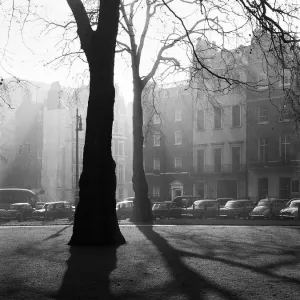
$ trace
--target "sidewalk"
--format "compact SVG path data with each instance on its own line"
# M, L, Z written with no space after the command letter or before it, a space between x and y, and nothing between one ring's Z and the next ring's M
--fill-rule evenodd
M279 227L262 227L160 226L120 226L128 243L118 248L76 248L71 250L66 244L70 238L72 230L71 226L59 227L4 227L0 228L0 300L36 299L40 300L57 299L129 299L185 300L220 299L236 300L249 299L277 299L294 300L299 298L300 288L299 268L300 264L300 232L299 228Z

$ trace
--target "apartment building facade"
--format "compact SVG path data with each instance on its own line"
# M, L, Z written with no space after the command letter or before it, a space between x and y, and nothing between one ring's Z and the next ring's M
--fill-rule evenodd
M155 93L156 96L155 107L151 106L153 100L150 95L147 101L148 105L144 106L144 129L145 134L144 149L144 167L149 190L149 197L159 201L164 201L174 199L174 197L184 195L191 195L193 191L190 175L192 168L192 164L193 120L192 91L188 86L186 82L178 83L172 87L165 87Z
M249 55L249 73L259 84L255 90L247 90L247 97L248 115L247 122L248 126L247 131L247 149L249 197L254 200L258 200L266 196L287 199L300 196L299 189L300 155L300 139L292 119L292 112L283 90L283 86L288 89L290 85L296 83L291 81L291 76L288 69L281 69L276 64L274 68L268 66L265 57L260 48L253 43L252 48L251 55ZM266 46L268 46L268 41L266 38Z
M246 169L246 108L243 94L240 89L225 96L218 96L219 106L214 106L206 99L206 95L202 93L202 98L197 98L194 104L195 109L194 124L193 153L193 171L192 176L194 180L194 194L202 198L211 198L211 199L224 197L241 198L245 198L247 194Z
M201 198L209 198L213 199L222 197L243 198L247 196L246 148L246 98L245 89L237 85L231 84L231 85L205 72L195 77L194 83L194 87L197 92L195 98L193 105L194 109L193 144L193 168L192 177L194 181L193 193ZM204 41L199 39L197 45L198 55L204 59L208 59L210 68L217 74L221 75L231 69L232 74L227 73L223 76L228 76L242 80L245 76L245 70L247 63L243 56L243 52L239 50L223 53L214 48L214 44L209 45Z
M15 114L15 156L14 160L11 164L11 168L8 180L8 184L14 186L22 188L27 188L35 190L39 190L41 186L42 157L43 145L43 104L37 103L33 100L30 91L27 91L27 93L23 95L22 101Z
M123 98L117 86L116 87L116 95L114 109L114 120L112 132L112 154L116 164L117 187L116 190L116 200L121 202L124 198L133 196L132 181L132 105L126 106Z

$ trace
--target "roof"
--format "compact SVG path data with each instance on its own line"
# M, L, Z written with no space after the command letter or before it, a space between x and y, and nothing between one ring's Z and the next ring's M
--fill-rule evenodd
M300 203L300 199L294 199L296 200L292 200L291 203Z
M214 199L201 199L197 200L193 203L200 202L204 202L213 201L217 201Z
M13 203L10 205L31 205L28 203Z
M28 189L18 188L0 188L0 192L3 191L21 191L28 192L35 195L36 193L33 191Z
M229 202L253 202L251 200L247 199L235 199L228 201Z
M71 203L67 201L54 201L52 202L46 202L43 204L50 204L63 203Z

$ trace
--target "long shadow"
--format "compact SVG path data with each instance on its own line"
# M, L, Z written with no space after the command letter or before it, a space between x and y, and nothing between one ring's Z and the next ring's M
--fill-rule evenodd
M257 257L264 255L270 255L270 250L274 249L269 246L252 244L245 242L238 242L230 241L230 243L221 240L213 243L208 239L206 234L206 238L202 239L202 243L194 241L198 248L204 249L204 254L195 253L178 249L177 251L181 258L190 257L208 260L215 262L220 262L230 266L236 267L275 279L295 284L300 286L300 281L299 279L273 272L278 268L291 266L299 264L300 261L299 250L294 250L279 248L277 255L283 257L287 255L292 256L292 258L285 259L281 261L266 263L260 266L254 266L250 265L245 262L235 259L244 258L242 259ZM230 256L230 258L220 257L214 249L223 250L222 255L226 254ZM182 235L173 235L178 239L182 240ZM240 255L242 252L243 256Z
M67 300L68 299L72 300L87 299L116 299L111 293L109 288L110 284L110 280L109 278L110 274L116 267L117 260L116 253L117 247L70 247L70 257L67 262L67 269L64 275L61 286L58 292L55 296L55 299Z
M68 225L62 228L62 229L55 233L44 239L43 241L46 241L50 239L55 238L61 235L61 233L71 226L72 225Z
M182 255L181 251L174 248L160 235L154 231L152 226L144 227L146 226L137 226L140 231L144 234L146 238L154 244L164 259L168 267L174 278L174 282L170 283L179 293L186 295L187 299L193 300L195 299L200 300L205 299L207 293L211 293L212 292L219 295L222 299L239 300L243 299L228 289L220 286L194 271L187 266L182 262Z

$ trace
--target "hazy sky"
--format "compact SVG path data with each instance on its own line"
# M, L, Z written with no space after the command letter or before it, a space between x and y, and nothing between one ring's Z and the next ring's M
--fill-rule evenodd
M47 33L41 31L43 27L36 22L27 22L22 35L20 32L20 25L15 17L10 30L10 34L8 37L8 27L10 23L11 15L5 12L0 12L2 17L0 20L0 68L0 76L7 77L9 73L24 79L51 83L58 80L62 85L73 86L79 83L81 77L84 70L87 70L87 65L78 60L70 70L69 64L57 68L53 65L44 65L46 64L61 54L61 49L63 45L59 43L62 31L53 30ZM140 72L142 76L147 74L153 64L157 52L160 47L160 39L168 34L173 30L174 18L168 17L164 15L162 19L157 18L149 30L149 37L146 41L143 52ZM31 0L31 4L39 4L39 15L56 22L61 23L70 19L71 12L66 0ZM130 66L130 61L127 54L127 61L123 60L120 54L116 54L115 81L118 84L126 102L132 101L132 76ZM189 12L186 6L181 7L180 1L174 1L173 7L180 16L190 16L184 22L188 28L197 20L202 18L199 8L195 10L193 6ZM175 56L187 65L188 61L184 52L179 48L175 48L165 55ZM144 12L141 12L135 16L137 30L136 34L138 38L145 20ZM238 43L245 43L247 38L242 37L242 42L229 38L230 48L238 47ZM237 21L232 13L229 21L228 16L224 19L230 28L230 23ZM217 43L222 41L212 34L207 37L211 40L215 40ZM14 0L16 5L29 3L27 0ZM13 1L7 0L3 7L11 8ZM213 17L218 16L220 21L222 17L218 15L218 9L210 15ZM249 39L249 31L243 35ZM168 82L172 81L174 77L169 77ZM178 25L176 30L183 30ZM5 56L1 55L6 48ZM174 79L185 79L179 76ZM79 47L73 49L78 51ZM2 19L6 16L6 20ZM67 37L71 38L71 34Z
M50 83L54 81L60 81L62 85L73 85L81 76L82 71L88 66L79 61L74 65L70 72L69 66L61 66L57 68L52 65L44 65L61 54L61 49L57 37L58 33L55 29L46 35L44 31L41 35L42 26L38 26L38 23L27 23L24 28L23 34L21 34L19 25L16 25L15 20L11 23L10 33L8 37L8 27L10 23L10 15L6 14L7 19L0 21L0 51L6 48L5 56L0 55L0 62L2 66L2 70L0 70L0 76L8 77L5 72L19 77L25 79ZM127 60L123 59L120 54L116 54L115 81L120 87L120 90L124 97L126 102L132 101L132 77L129 56L127 55ZM71 12L67 4L66 0L36 0L32 3L37 3L40 7L39 12L49 19L61 23ZM143 53L141 68L141 76L150 70L158 49L158 42L155 38L162 32L161 23L158 22L150 28L151 38L146 42ZM136 16L138 27L141 28L144 20L144 12L141 16ZM15 0L16 5L25 3L28 1L22 0ZM13 3L7 0L6 5L10 6Z

